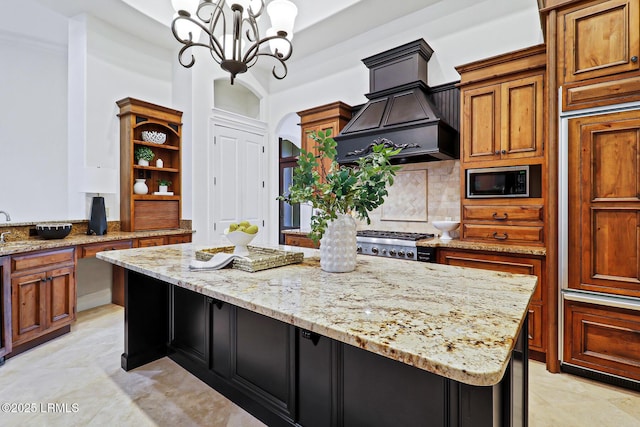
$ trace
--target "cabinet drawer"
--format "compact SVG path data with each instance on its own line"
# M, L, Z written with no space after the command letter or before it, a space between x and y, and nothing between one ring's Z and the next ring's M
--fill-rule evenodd
M164 237L160 236L161 237L154 237L142 238L138 239L137 247L140 248L144 247L148 247L161 246L165 244Z
M470 224L463 224L463 235L464 239L487 241L497 243L543 243L543 226L509 226Z
M293 235L285 234L285 244L287 245L303 247L312 248L318 248L320 244L315 245L313 241L309 238L304 236Z
M167 244L174 244L189 243L193 240L191 234L186 234L184 235L177 235L167 236L166 241L167 239Z
M467 220L498 221L496 222L511 221L543 221L543 206L539 205L506 206L496 205L467 205L463 207L463 219Z
M64 249L13 256L11 260L12 273L15 273L31 269L47 267L59 264L73 264L75 261L75 248L66 248Z
M564 362L638 381L640 380L640 312L571 301L565 301L564 346Z
M119 241L105 242L93 244L84 245L81 247L79 256L82 258L91 257L95 257L96 253L104 251L107 251L132 248L132 240L127 240L125 241Z

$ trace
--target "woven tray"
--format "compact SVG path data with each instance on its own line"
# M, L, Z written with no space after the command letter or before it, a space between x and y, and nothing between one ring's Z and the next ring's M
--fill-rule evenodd
M304 257L303 252L295 252L251 246L247 246L249 251L248 260L242 259L234 259L232 262L232 268L249 272L253 272L282 266L302 262ZM196 251L196 259L202 261L207 261L217 253L223 252L228 253L233 253L234 246L222 246Z

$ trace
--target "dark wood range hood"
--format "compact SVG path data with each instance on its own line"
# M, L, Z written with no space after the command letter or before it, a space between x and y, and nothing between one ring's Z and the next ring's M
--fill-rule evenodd
M403 163L455 159L459 158L459 139L457 122L453 127L444 119L435 102L439 99L427 84L427 64L433 52L431 48L422 38L362 60L369 70L370 80L370 93L365 95L369 100L335 138L337 142L337 162L342 163L353 163L359 158L367 155L375 144L384 143L389 146L403 148L400 154L393 159L394 163ZM460 104L456 87L456 93L447 97L455 106L448 105L448 109L456 111L454 115L457 119L457 107Z

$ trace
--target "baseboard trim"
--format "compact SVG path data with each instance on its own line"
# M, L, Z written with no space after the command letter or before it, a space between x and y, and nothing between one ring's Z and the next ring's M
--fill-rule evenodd
M636 391L640 391L640 382L632 379L629 379L614 375L592 370L574 365L565 363L561 363L561 371L595 380Z
M79 312L107 304L110 304L112 301L112 296L111 289L102 289L104 290L77 297L77 311Z

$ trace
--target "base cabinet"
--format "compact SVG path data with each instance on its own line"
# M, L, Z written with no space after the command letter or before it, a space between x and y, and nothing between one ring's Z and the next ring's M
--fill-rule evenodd
M502 381L494 386L482 387L466 385L369 352L242 308L126 270L125 352L122 356L122 369L130 370L167 355L186 369L270 426L457 426L525 426L527 421L527 341L521 337L527 333L525 326Z
M0 365L4 364L5 355L11 352L12 347L11 324L11 291L9 269L9 257L0 257Z
M57 250L25 254L12 257L11 291L12 313L12 339L14 350L22 345L28 348L29 343L46 335L66 327L67 331L76 317L75 248L66 248Z
M483 252L439 248L438 253L438 263L457 266L507 272L509 273L534 275L538 277L538 284L531 301L529 308L528 320L529 340L528 345L532 358L544 360L546 350L546 323L545 319L546 311L545 303L546 297L546 288L544 259L512 254L507 255Z
M573 301L565 301L564 346L563 362L591 370L640 381L640 312Z

